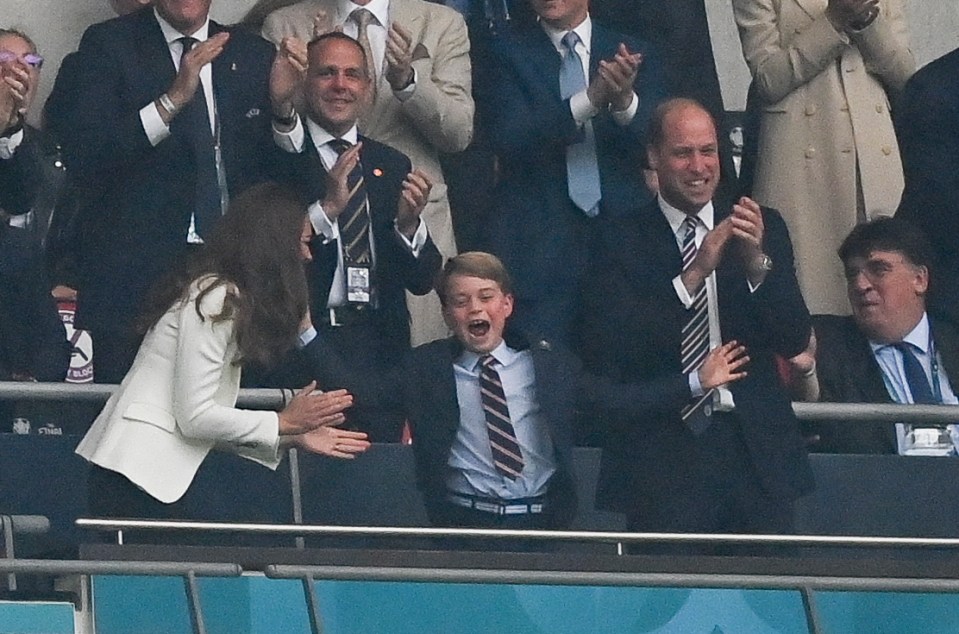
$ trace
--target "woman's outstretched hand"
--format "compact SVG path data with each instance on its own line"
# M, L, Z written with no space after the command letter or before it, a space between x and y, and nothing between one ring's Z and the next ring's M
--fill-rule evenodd
M344 430L330 426L324 426L307 433L298 436L293 440L297 446L314 453L342 459L353 459L358 454L366 451L371 446L366 433L362 432Z
M353 405L353 397L345 389L316 393L316 380L312 382L297 392L288 404L279 414L279 435L300 435L322 427L341 424L345 419L343 411Z

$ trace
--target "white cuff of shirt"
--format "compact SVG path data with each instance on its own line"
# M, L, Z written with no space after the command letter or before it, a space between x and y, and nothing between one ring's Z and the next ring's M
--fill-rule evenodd
M294 113L296 120L292 129L288 131L281 131L276 128L275 123L272 127L274 141L277 146L286 152L297 154L302 152L305 139L305 133L302 118Z
M673 286L678 298L686 309L690 309L693 303L693 299L690 295L685 286L680 275L673 278Z
M692 398L697 398L705 394L705 391L702 386L699 375L698 369L691 372L687 375Z
M638 109L639 99L635 92L633 92L629 106L623 111L610 110L612 117L617 124L621 126L626 126L630 124L634 118Z
M339 239L338 223L329 219L322 207L320 201L316 201L309 206L308 211L309 218L315 232L324 237L324 243L328 243Z
M413 75L412 82L406 87L399 91L393 91L393 93L400 102L404 102L410 99L413 95L415 91L417 78L416 70L412 68Z
M315 328L311 325L309 328L298 335L297 347L300 349L304 348L308 345L315 339L318 334Z
M569 103L571 113L576 124L580 127L597 115L599 111L589 100L586 90L584 89L570 97Z
M142 108L139 113L142 126L147 137L152 146L156 146L170 135L170 129L163 120L155 103L152 102Z
M22 142L24 137L24 133L22 128L15 133L8 137L0 137L0 160L10 160L14 155L16 150Z
M407 239L405 235L400 232L394 219L394 229L396 233L411 252L414 257L418 257L425 243L428 236L428 231L425 223L421 219L412 239Z

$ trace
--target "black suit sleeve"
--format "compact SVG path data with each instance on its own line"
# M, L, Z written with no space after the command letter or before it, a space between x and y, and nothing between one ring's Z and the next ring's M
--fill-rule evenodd
M765 229L764 249L773 260L773 268L757 290L750 294L755 320L754 341L757 336L774 352L785 358L793 357L803 351L808 343L811 326L811 320L796 278L793 251L784 219L775 210L763 209ZM751 341L748 336L741 341ZM743 274L743 284L747 283Z
M12 215L25 214L31 210L42 185L43 177L43 170L40 150L35 135L25 128L23 140L8 160L0 159L0 208Z
M405 395L404 378L410 374L405 371L405 363L383 376L362 375L355 372L349 365L323 338L322 333L318 333L310 343L300 350L300 356L311 378L316 380L321 389L327 390L338 389L347 389L354 397L353 411L403 410L406 400Z
M79 51L84 63L77 68L77 78L71 83L77 92L69 100L71 107L68 124L64 130L63 143L68 163L75 172L83 176L117 170L145 160L146 156L153 148L142 126L139 110L159 96L163 88L140 102L132 102L131 87L123 78L123 69L134 61L121 59L126 51L110 33L109 22L89 28L81 41Z
M905 190L897 215L915 224L925 231L940 255L950 256L955 261L955 237L959 227L959 171L956 167L959 154L959 90L954 73L959 73L959 63L954 63L951 77L928 75L922 70L908 83L900 101L896 119L896 126L901 150L905 181ZM924 71L936 70L932 66Z

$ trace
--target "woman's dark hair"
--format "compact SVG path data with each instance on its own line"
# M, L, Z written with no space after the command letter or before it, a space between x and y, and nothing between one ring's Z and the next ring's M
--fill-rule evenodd
M308 293L300 246L307 202L288 189L275 183L264 183L252 187L231 201L228 212L222 216L202 248L175 271L154 286L139 324L141 332L148 330L176 303L188 301L192 282L209 275L215 280L203 289L194 302L194 308L203 320L200 303L210 291L222 285L230 287L221 313L212 317L214 322L234 319L239 356L235 363L272 366L294 345L300 324L308 306Z

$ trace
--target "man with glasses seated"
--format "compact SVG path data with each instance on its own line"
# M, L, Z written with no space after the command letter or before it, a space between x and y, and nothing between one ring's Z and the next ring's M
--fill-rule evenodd
M899 218L881 218L856 227L843 242L838 253L844 265L852 316L817 315L813 317L818 350L813 363L811 354L793 361L793 384L805 391L807 399L828 402L872 403L957 404L955 378L959 376L959 334L951 325L928 314L926 300L930 287L931 247L922 232ZM955 424L946 426L875 423L826 423L810 425L814 440L812 450L833 453L897 453L905 455L955 455L958 436Z

